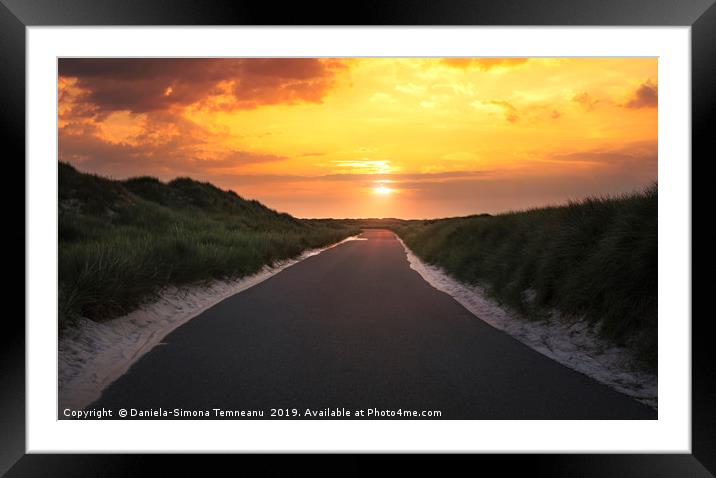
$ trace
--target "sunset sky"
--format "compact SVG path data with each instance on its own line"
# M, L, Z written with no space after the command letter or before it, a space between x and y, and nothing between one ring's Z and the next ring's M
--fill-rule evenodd
M60 59L58 84L59 118L59 158L82 170L115 178L150 175L166 181L182 175L209 182L298 217L379 217L430 218L512 210L559 203L589 195L629 192L657 180L657 59L499 58L402 58L306 59Z

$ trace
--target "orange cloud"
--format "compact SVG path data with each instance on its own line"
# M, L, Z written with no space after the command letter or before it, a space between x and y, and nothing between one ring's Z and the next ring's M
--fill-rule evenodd
M446 65L457 68L476 68L483 71L488 71L497 67L511 67L520 65L527 62L529 58L445 58L440 61Z
M319 103L332 87L338 72L345 67L342 60L324 59L107 59L60 59L58 88L59 114L59 159L113 175L128 169L138 169L161 177L178 174L185 175L240 169L250 165L283 161L287 156L237 145L241 135L236 135L227 145L228 131L212 131L199 122L193 121L184 113L188 107L227 111L255 109L264 105L305 103Z
M126 170L143 171L143 175L152 175L167 179L171 179L177 176L215 174L228 172L237 173L252 165L276 162L286 160L286 156L259 151L253 151L222 146L215 150L209 147L220 140L220 136L188 120L180 118L162 118L160 114L150 117L141 133L123 140L115 141L103 135L103 125L87 122L70 122L58 130L59 159L106 175L123 176Z
M562 201L594 193L616 193L639 188L656 179L657 104L656 99L657 59L577 59L557 63L553 59L479 58L406 58L308 59L63 59L59 60L58 109L59 158L83 170L119 178L150 175L167 181L182 175L213 183L283 211L306 217L347 216L433 217L498 211ZM379 197L372 190L387 181L394 194Z
M492 105L501 108L504 114L504 118L509 122L514 123L518 121L519 117L517 109L510 103L506 101L502 100L490 100L486 101L481 101L481 104L486 105Z
M572 99L572 101L579 104L584 110L589 111L593 111L599 101L587 92L582 92L575 95Z

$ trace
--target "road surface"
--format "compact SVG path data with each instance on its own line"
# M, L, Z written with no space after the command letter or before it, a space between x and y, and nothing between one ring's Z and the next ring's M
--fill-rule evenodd
M409 267L403 247L389 230L365 231L363 240L347 242L304 260L260 284L221 302L174 331L105 390L101 398L88 408L155 410L261 410L268 419L271 408L297 410L301 419L306 410L319 411L324 409L438 411L441 419L656 419L656 411L544 356L479 320L446 294L433 288Z

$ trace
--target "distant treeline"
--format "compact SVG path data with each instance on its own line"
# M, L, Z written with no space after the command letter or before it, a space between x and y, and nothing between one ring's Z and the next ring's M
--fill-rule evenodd
M61 323L80 316L96 320L107 319L130 311L153 296L164 286L200 283L213 279L236 278L257 272L265 265L297 256L305 249L325 246L359 232L358 228L335 220L303 220L271 210L255 200L247 200L230 191L224 191L210 184L182 177L165 184L150 176L118 181L79 172L69 164L59 163L59 317Z
M657 185L640 192L616 197L595 197L557 207L550 207L511 213L425 221L384 220L418 256L429 263L438 265L459 280L484 286L495 298L531 318L538 320L552 310L558 310L565 320L576 320L583 317L599 326L602 336L617 344L631 348L642 365L655 372L657 363L657 287L658 283L657 252Z

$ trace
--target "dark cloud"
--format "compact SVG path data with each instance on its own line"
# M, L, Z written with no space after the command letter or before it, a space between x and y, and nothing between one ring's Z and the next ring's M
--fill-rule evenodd
M601 169L619 172L628 176L632 173L639 171L646 174L656 171L658 159L658 141L633 143L618 147L597 149L563 154L558 154L547 156L546 161L581 163L586 165L588 163Z
M238 165L249 164L272 162L281 161L288 159L287 157L278 155L238 150L233 150L220 160L228 166L235 167ZM209 161L210 166L215 166L219 163L215 160L213 161Z
M75 125L69 125L59 129L59 160L76 164L90 165L94 167L100 166L100 173L105 172L102 166L131 163L136 160L147 156L149 152L126 143L112 143L105 141L93 134L76 134L80 128Z
M560 204L590 196L597 196L607 194L620 194L642 189L650 184L656 179L653 173L641 172L627 175L608 170L597 173L575 173L527 177L498 177L465 179L446 182L425 182L400 184L399 189L413 192L413 197L416 201L425 203L420 208L428 211L430 207L441 205L443 210L458 211L454 214L474 214L484 212L494 213Z
M658 107L658 85L655 84L648 80L637 88L632 97L624 106L628 108L653 108Z
M221 95L220 108L231 109L253 108L261 105L305 101L318 102L332 85L336 71L342 67L340 60L318 59L60 59L59 64L59 99L60 105L59 156L61 160L116 177L126 176L127 172L139 172L164 178L170 175L202 175L234 170L244 165L285 160L283 156L243 148L221 151L216 147L226 139L226 132L212 131L178 113L175 108L195 104L217 107L211 100ZM112 137L104 122L112 112L143 113L141 118L130 118L135 130L121 140Z
M100 58L96 59L65 59L58 61L59 76L63 79L76 78L78 87L84 92L78 102L84 105L83 111L98 114L116 111L128 111L134 113L142 113L199 103L221 95L226 97L221 107L227 109L249 109L271 104L305 102L320 102L334 83L336 73L344 66L341 60L309 58L267 59L129 59Z

